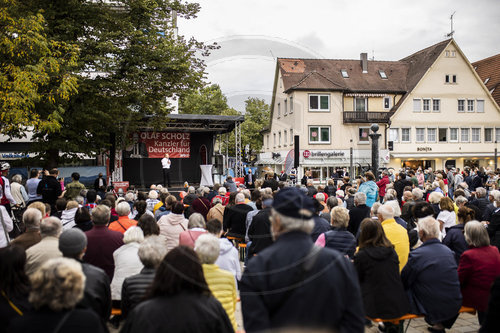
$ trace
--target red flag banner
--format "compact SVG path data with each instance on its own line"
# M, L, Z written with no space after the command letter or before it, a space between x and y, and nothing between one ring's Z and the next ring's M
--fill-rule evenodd
M162 132L140 132L139 137L140 142L144 143L149 158L163 158L166 153L168 153L170 158L190 158L190 133Z

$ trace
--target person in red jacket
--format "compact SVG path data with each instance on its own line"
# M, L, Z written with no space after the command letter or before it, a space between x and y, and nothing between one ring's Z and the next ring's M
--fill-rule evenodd
M378 185L379 191L380 202L383 202L383 199L386 193L386 186L391 183L390 182L388 175L388 171L387 170L383 170L385 171L382 171L382 179L381 179L376 183L377 187Z
M463 300L463 306L473 307L477 310L479 323L482 324L487 309L490 290L491 286L496 278L500 275L500 256L498 248L491 246L488 234L486 229L480 222L472 221L465 224L465 237L466 241L469 245L470 249L464 252L461 257L459 263L458 272Z

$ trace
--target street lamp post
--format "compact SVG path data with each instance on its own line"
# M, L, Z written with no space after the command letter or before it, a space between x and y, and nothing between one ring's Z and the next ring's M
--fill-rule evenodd
M372 159L372 167L376 180L378 180L378 176L379 154L379 143L378 141L381 135L376 132L380 129L379 128L378 124L372 124L370 128L373 133L369 134L369 135L372 140L372 155L371 153Z

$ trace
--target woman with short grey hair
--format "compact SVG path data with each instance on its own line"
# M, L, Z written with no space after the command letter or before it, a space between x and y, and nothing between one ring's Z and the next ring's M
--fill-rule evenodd
M141 228L133 226L125 231L123 240L124 244L113 253L115 268L112 282L111 283L111 291L112 299L116 307L121 299L121 292L124 279L128 277L139 273L142 269L143 265L138 256L138 252L140 245L144 240L143 232Z
M154 280L156 270L166 254L166 248L161 237L157 235L153 235L144 240L139 247L138 254L140 260L144 266L138 274L125 278L122 288L121 295L121 302L122 316L126 317L134 307L142 301L145 295L147 290Z
M91 332L96 333L105 332L97 314L88 309L74 308L83 297L86 278L79 263L73 259L63 258L55 258L47 261L31 276L31 289L29 300L36 311L27 312L13 320L9 328L11 332L39 332L41 327L46 332Z
M500 274L500 255L497 247L490 245L490 240L486 228L479 221L470 221L464 226L465 239L468 244L470 249L464 252L461 257L458 268L458 272L463 300L463 306L471 307L477 310L479 324L482 325L488 305L488 301L490 293L490 288L494 281Z
M203 216L199 213L194 213L189 216L188 225L188 229L180 233L179 238L179 245L184 245L193 248L196 240L199 236L207 232L205 229L205 220Z
M12 181L10 185L12 195L15 200L17 205L18 205L22 208L26 207L26 203L28 202L29 198L25 188L22 184L22 176L19 174L17 174L12 177Z
M352 259L356 248L356 240L352 234L347 229L349 221L349 211L345 208L341 206L336 206L331 211L331 230L321 234L316 241L315 245L322 247L326 247L334 249L338 251Z

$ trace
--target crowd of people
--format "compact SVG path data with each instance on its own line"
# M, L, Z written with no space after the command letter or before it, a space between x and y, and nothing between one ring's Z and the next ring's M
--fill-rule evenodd
M475 308L482 333L500 331L500 319L496 315L500 306L500 194L497 174L492 170L466 169L382 171L378 178L371 171L352 179L344 172L342 180L329 179L326 184L317 184L307 171L301 184L292 184L272 172L258 176L249 172L243 184L238 184L230 177L212 187L187 187L185 192L171 194L166 186L153 185L146 191L107 192L102 174L90 190L79 182L79 173L73 173L71 183L60 185L57 168L45 172L31 170L29 179L24 183L20 175L9 176L9 164L2 163L0 183L0 272L0 304L1 332L107 332L112 325L124 332L237 332L236 309L240 300L245 332L256 332L277 329L329 330L343 332L361 332L376 319L383 319L377 329L386 332L397 332L399 328L390 321L410 313L424 316L430 332L443 332L454 325L462 306ZM15 210L22 212L17 232L15 228Z

